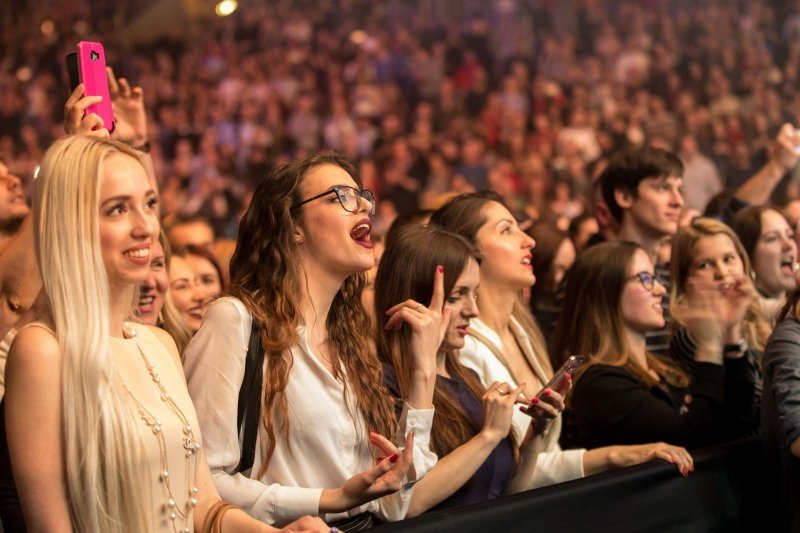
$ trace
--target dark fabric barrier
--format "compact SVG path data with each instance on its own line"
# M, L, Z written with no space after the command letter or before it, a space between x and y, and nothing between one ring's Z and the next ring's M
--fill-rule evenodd
M380 532L402 531L418 533L429 532L551 532L555 531L606 532L728 532L775 531L773 501L767 479L764 452L760 439L753 438L694 454L695 471L684 479L674 466L658 461L539 489L468 507L432 513L413 519L379 527Z

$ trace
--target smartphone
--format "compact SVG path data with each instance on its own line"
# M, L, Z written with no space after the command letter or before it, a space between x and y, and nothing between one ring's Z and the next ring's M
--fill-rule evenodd
M584 363L586 359L584 355L571 355L547 383L534 397L538 400L546 389L550 389L557 392L563 396L569 389L569 380L566 376L573 377L576 370ZM538 418L541 414L542 410L537 404L532 401L529 405L520 407L521 411L534 418Z
M107 76L105 54L103 44L96 42L82 41L77 44L77 67L79 82L85 85L85 96L101 96L104 100L87 108L86 113L95 113L103 119L104 126L109 132L113 132L115 127L115 121L112 109ZM68 69L70 60L68 55L67 61Z

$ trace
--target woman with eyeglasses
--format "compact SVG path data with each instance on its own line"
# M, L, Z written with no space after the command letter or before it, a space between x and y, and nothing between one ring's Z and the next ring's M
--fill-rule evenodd
M699 218L680 229L673 239L671 258L671 308L680 309L682 303L695 299L705 291L724 295L732 291L742 291L750 296L738 307L731 307L725 298L714 299L718 305L712 312L721 319L726 391L726 415L724 423L724 433L728 439L757 434L759 429L762 372L760 362L764 347L772 329L762 314L759 299L752 282L752 269L745 249L732 229L722 222L708 218ZM682 323L680 315L676 315L673 324L675 328L670 345L670 355L693 371L697 349L695 338L703 334Z
M486 191L457 196L449 201L432 215L431 223L466 238L483 257L480 267L480 291L477 302L481 317L471 320L464 346L459 352L459 361L477 373L483 385L487 387L494 382L504 382L514 387L525 385L523 393L530 398L541 391L554 374L540 329L521 298L522 292L538 280L530 265L535 243L519 226L499 195ZM593 449L562 449L559 444L562 431L562 417L558 415L544 432L542 446L530 487L534 488L657 459L673 462L682 474L687 475L693 461L685 449L661 443L638 444L633 446L611 445ZM525 435L532 418L514 409L512 424L516 435Z
M673 363L659 359L646 351L645 333L665 326L662 305L665 288L655 277L653 264L645 251L638 244L622 241L597 245L581 253L566 279L564 309L553 339L553 350L556 355L579 353L587 355L588 361L577 371L569 401L577 444L590 448L616 443L629 444L657 441L664 441L687 447L697 447L714 441L719 435L724 409L724 380L721 321L714 313L721 303L738 310L747 303L749 295L741 290L697 292L672 310L695 334L695 362L691 379Z
M410 324L414 332L414 376L398 421L371 338L370 320L360 302L368 271L374 263L370 215L374 214L375 200L371 191L362 190L356 171L346 160L334 155L315 155L282 166L259 184L240 226L236 250L231 261L229 296L217 299L207 311L201 327L185 351L185 367L191 394L195 403L213 476L220 493L264 522L281 525L305 514L318 515L342 530L364 529L376 522L402 519L406 514L413 485L437 460L427 447L433 415L432 403L437 349L441 341L442 305L441 273L437 274L437 290L430 306L407 301L392 310L397 322Z

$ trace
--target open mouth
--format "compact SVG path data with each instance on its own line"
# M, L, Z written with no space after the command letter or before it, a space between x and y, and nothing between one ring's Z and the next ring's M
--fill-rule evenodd
M789 276L793 276L797 268L796 267L795 258L790 256L786 257L783 257L780 264L780 269L783 274Z
M373 243L371 242L370 235L372 225L369 219L364 219L357 224L350 232L351 238L358 244L366 248L371 249L373 248Z
M154 303L156 299L156 295L151 293L142 293L139 299L138 306L140 314L146 314L150 313L154 311Z
M522 264L528 268L532 268L532 257L531 255L527 255L522 259L521 264Z

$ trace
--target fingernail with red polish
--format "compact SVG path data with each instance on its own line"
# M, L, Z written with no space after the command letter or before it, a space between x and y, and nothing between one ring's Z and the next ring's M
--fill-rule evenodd
M544 391L543 395L545 396L549 396L550 394L550 390L548 389Z
M395 454L391 456L390 455L389 459L391 463L395 463L398 461L399 457L399 455L397 454Z
M538 404L539 402L539 398L534 397L531 401L532 404Z
M443 274L443 266L439 265L437 268L437 272L441 274L442 272Z

